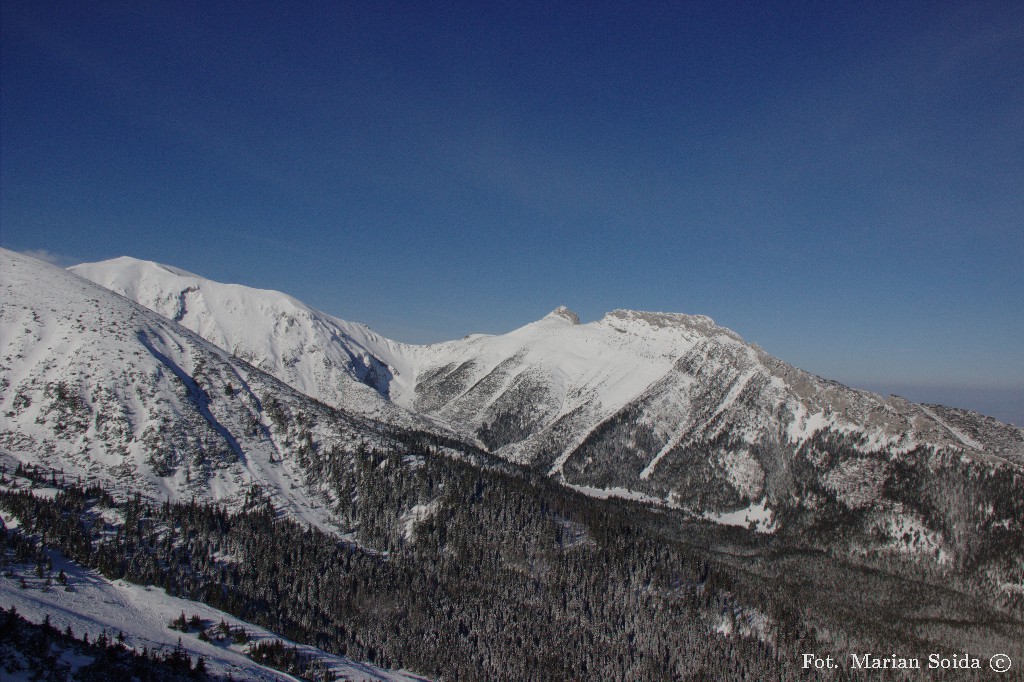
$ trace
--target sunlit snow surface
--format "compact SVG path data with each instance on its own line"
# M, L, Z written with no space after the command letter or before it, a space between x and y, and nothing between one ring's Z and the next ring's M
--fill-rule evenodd
M112 490L138 492L155 501L197 498L237 506L254 486L271 495L280 511L326 531L338 532L330 508L329 492L316 487L295 457L297 433L290 424L277 425L264 407L268 397L304 412L310 432L321 446L352 449L373 433L372 426L328 411L166 318L65 271L18 254L1 251L0 358L4 390L0 394L0 448L19 461L39 463L85 481L99 481Z
M772 512L766 506L766 501L762 500L751 504L745 509L720 514L705 512L704 517L719 524L754 528L757 532L766 533L772 533L775 529L775 525Z
M244 655L245 648L264 640L281 640L291 647L293 643L271 632L201 603L170 596L161 588L140 586L123 580L110 581L97 573L60 558L54 553L53 573L64 571L71 591L56 583L44 589L44 581L31 574L31 565L25 564L14 578L0 575L0 605L7 610L13 605L23 617L38 624L48 615L51 623L63 632L69 625L78 638L86 632L93 641L103 632L112 639L120 632L126 636L125 644L134 650L173 650L179 639L192 658L205 657L211 672L224 675L230 673L238 680L296 680L291 676L259 665ZM301 652L315 656L342 679L365 681L377 680L410 681L425 679L411 674L383 669L303 645L296 645ZM167 626L184 612L187 618L197 614L207 628L225 622L234 628L242 627L251 641L245 645L199 641L196 632L184 633L171 629ZM3 521L10 527L17 526L17 521L5 516ZM23 576L28 589L21 589L19 582Z
M747 508L721 513L704 512L700 517L721 525L738 526L752 529L761 533L773 533L776 529L772 511L767 506L767 500L751 503ZM602 499L613 498L658 505L689 511L679 505L672 499L659 499L638 491L621 488L600 488L571 484L565 484L570 488L587 496Z
M566 463L595 427L626 409L636 408L660 441L660 450L650 452L638 478L653 481L672 450L728 432L748 442L783 441L797 445L823 428L864 436L864 448L906 452L921 444L956 447L1024 463L1024 430L984 421L985 438L971 437L931 411L896 397L887 398L846 388L787 365L704 316L617 310L584 325L564 306L535 322L501 335L471 335L455 341L419 346L390 341L365 327L319 312L282 293L214 282L169 266L128 258L75 266L72 271L155 310L322 402L391 422L450 429L474 440L482 426L513 414L523 432L498 444L495 454L526 465L547 458L550 475L561 475Z
M424 421L394 406L412 391L413 372L406 361L405 345L381 337L364 326L341 320L316 310L283 293L215 282L170 266L124 257L108 261L71 267L70 271L167 317L219 347L269 373L303 393L328 404L376 418L413 425Z
M488 447L500 457L539 468L562 481L584 487L633 491L660 505L673 498L689 452L710 453L713 475L737 492L736 499L760 499L766 494L765 452L793 450L823 428L851 435L862 452L884 451L896 457L922 444L959 449L966 456L1024 462L1024 430L968 413L853 390L791 367L704 316L617 310L584 325L565 308L506 334L417 346L390 341L362 326L331 317L281 293L218 283L168 266L125 258L60 270L21 255L2 250L0 446L20 458L141 491L154 499L199 497L233 503L254 484L271 493L284 512L335 533L329 492L308 479L294 454L299 436L294 421L275 425L261 401L273 395L298 406L300 394L387 425L459 435L478 444L495 425ZM318 447L350 449L377 438L372 425L337 419L309 403L301 406ZM856 467L831 474L827 482L850 505L869 503L878 472ZM729 447L707 446L721 436L729 437ZM604 446L595 435L607 425ZM272 376L299 392L291 394ZM201 462L189 454L206 452ZM730 510L722 506L696 512Z
M671 506L671 504L665 500L653 497L644 493L619 487L609 488L598 488L573 484L565 484L570 488L585 495L599 499L605 499L614 498L633 501L657 504L663 504Z

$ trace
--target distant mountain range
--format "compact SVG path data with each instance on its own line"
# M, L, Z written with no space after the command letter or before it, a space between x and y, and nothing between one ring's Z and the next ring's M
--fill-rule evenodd
M251 483L273 490L299 516L330 524L329 491L319 491L306 460L313 454L413 429L459 441L598 497L617 496L675 508L719 521L775 530L782 521L821 515L822 499L841 510L870 510L860 529L920 527L926 531L912 547L936 557L957 555L927 509L893 481L904 467L931 469L937 452L983 467L1019 471L1024 464L1024 430L976 413L854 390L787 365L704 316L616 310L587 325L565 307L512 332L417 346L386 339L366 327L324 314L282 293L215 282L169 266L127 258L57 269L17 253L3 252L3 380L1 444L91 475L120 480L155 497L199 494L216 499L235 499ZM309 416L287 424L268 404ZM900 538L874 533L883 544L906 545Z
M71 267L70 271L159 313L301 392L331 406L390 423L431 427L458 434L511 462L527 466L596 494L619 494L718 514L767 499L769 505L793 492L785 472L793 453L824 429L849 438L859 452L883 451L896 458L922 447L953 449L978 462L1024 466L1024 430L972 412L858 391L794 368L703 316L616 310L586 325L564 306L537 321L501 336L475 335L449 342L418 346L391 341L360 325L333 318L279 292L222 284L164 265L127 258ZM847 465L844 476L868 483L885 475L869 464L872 474L854 474L857 463Z

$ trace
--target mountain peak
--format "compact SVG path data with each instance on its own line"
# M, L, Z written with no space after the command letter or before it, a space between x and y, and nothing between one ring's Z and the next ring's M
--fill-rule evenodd
M679 313L652 312L620 309L616 309L606 314L604 320L639 321L656 328L667 327L695 327L708 329L718 327L711 318L704 315L691 315Z
M106 260L92 263L83 263L69 267L68 270L88 279L94 279L85 273L108 270L124 273L136 273L160 271L181 277L197 279L206 279L196 274L176 267L153 261L141 259L129 256L122 256Z
M574 325L579 325L580 321L577 314L565 306L558 306L542 319L562 319L567 321Z

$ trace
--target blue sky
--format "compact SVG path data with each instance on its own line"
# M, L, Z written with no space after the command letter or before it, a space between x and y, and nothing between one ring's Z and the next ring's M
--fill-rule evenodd
M513 329L564 303L588 321L616 308L705 313L792 364L845 383L970 406L996 400L986 411L1024 424L1024 6L1020 3L549 3L397 3L35 2L6 0L2 6L0 130L0 244L50 254L64 264L128 255L170 263L215 279L286 291L317 307L399 339L421 342Z

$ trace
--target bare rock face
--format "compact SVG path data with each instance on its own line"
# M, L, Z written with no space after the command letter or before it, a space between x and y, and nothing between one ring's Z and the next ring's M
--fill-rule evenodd
M565 306L559 306L546 316L546 318L562 318L574 325L580 324L579 318L577 314Z

